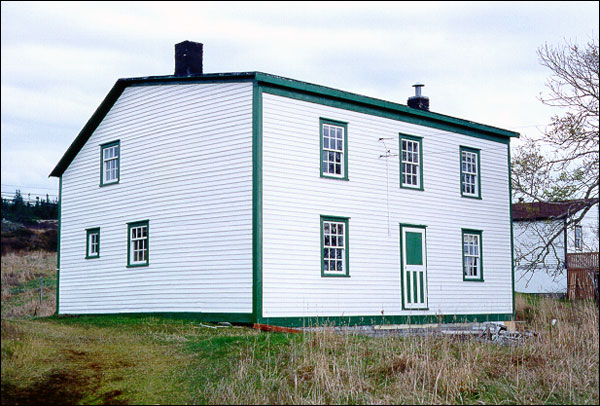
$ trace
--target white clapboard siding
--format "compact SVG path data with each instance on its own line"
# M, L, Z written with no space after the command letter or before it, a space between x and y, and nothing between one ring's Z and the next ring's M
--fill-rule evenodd
M507 145L477 138L270 94L263 94L263 317L306 316L330 316L511 313L512 307L510 208ZM403 311L400 287L400 266L399 223L426 225L429 310ZM349 217L349 277L321 277L320 215ZM320 117L348 122L348 181L320 178ZM385 150L379 138L394 138L385 141L392 154L398 154L400 132L423 137L424 191L399 189L399 157L380 159ZM481 148L482 200L463 198L460 194L459 145ZM461 228L483 229L483 282L463 282Z
M598 204L595 204L585 215L579 223L582 229L582 246L578 248L575 244L575 231L574 227L568 230L568 253L598 252L599 248L599 244L600 232ZM579 213L575 214L578 218Z
M59 313L186 312L250 313L252 309L252 85L248 83L188 84L127 87L65 172L62 179L60 282ZM149 220L149 266L127 268L127 222ZM100 144L120 139L120 183L100 187ZM86 229L100 227L100 259L86 259Z

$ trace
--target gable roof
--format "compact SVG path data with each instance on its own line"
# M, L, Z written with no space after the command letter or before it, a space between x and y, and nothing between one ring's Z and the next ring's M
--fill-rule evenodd
M512 204L512 217L513 221L538 220L545 220L562 219L575 214L588 205L598 203L598 199L580 199L576 200L572 200L556 202L537 202L527 203L521 202Z
M64 172L126 88L132 86L165 85L199 83L230 82L251 81L267 88L294 92L295 94L323 98L333 101L339 101L359 106L367 110L380 111L413 123L495 140L507 140L511 137L519 137L519 133L445 115L417 109L396 103L300 81L260 72L239 72L178 76L172 75L119 79L82 129L49 176L61 177Z

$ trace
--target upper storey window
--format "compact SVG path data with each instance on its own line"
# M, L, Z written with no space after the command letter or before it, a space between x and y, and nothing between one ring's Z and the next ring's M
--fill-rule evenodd
M410 188L419 190L423 190L422 169L422 138L400 134L400 145L401 149L400 160L400 171L401 187L406 188Z
M116 141L101 145L101 186L119 182L120 166L120 141Z
M464 197L481 198L480 162L480 151L477 149L461 146L460 150L461 168L460 166L461 180L461 195Z
M321 141L321 177L326 177L347 180L348 176L347 172L348 168L347 162L347 123L322 118L320 119Z

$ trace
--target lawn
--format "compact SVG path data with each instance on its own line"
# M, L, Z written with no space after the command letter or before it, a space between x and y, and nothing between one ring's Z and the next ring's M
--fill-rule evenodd
M372 338L338 334L331 331L299 334L267 333L244 326L222 327L187 319L145 316L38 317L47 304L39 304L39 277L52 278L42 254L35 260L8 258L22 265L11 265L2 258L2 404L349 404L511 403L516 404L599 404L599 370L598 307L590 302L572 303L551 299L517 296L518 316L525 320L525 327L540 334L516 346L503 346L490 342L446 337ZM9 273L17 273L20 266L29 276L20 278ZM49 291L45 296L50 303L54 298ZM5 276L8 284L5 296Z

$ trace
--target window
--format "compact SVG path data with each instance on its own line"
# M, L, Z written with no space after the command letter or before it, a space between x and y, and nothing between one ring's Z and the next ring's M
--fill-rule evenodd
M400 170L401 188L410 188L419 190L423 190L422 169L422 138L400 134L400 147L401 151L400 156Z
M149 248L148 244L149 238L149 221L139 221L141 222L128 223L128 266L147 266L149 263Z
M463 261L463 280L468 281L483 281L482 250L482 232L478 230L472 230L462 229Z
M100 228L95 228L91 229L86 229L86 259L99 258L100 252Z
M574 227L575 237L575 248L578 249L582 249L583 247L582 234L582 226L577 225Z
M477 149L460 146L460 150L461 168L460 166L461 180L461 195L464 197L481 198L480 167L480 153Z
M348 251L348 218L341 217L321 216L321 253L322 251L321 272L322 276L340 276L345 277L349 276Z
M120 160L120 141L116 141L101 145L101 186L109 184L118 183L119 181L120 170L119 166Z
M321 177L335 178L339 179L348 180L347 167L347 123L322 118L320 119L321 141Z

